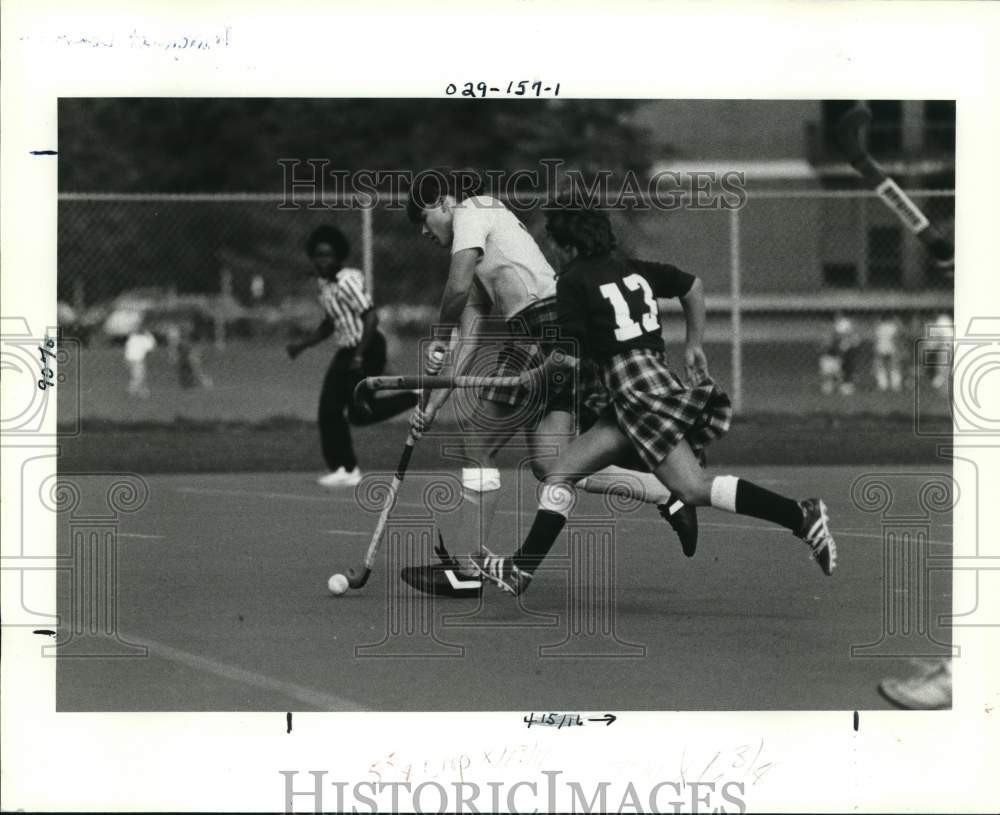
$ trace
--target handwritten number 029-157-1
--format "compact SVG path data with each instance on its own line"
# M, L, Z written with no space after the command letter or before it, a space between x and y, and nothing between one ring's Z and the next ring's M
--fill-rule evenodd
M610 302L614 312L616 322L615 337L617 341L626 341L637 337L644 333L659 331L658 307L655 297L647 281L640 274L632 274L622 279L622 283L631 291L642 291L647 309L641 316L641 324L632 319L628 304L622 291L617 283L608 283L600 286L601 295Z

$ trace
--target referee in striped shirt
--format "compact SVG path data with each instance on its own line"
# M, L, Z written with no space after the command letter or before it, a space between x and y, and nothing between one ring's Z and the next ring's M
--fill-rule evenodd
M319 485L330 488L355 486L362 477L351 439L349 422L357 425L372 424L415 407L418 397L412 392L383 395L362 406L353 404L353 390L360 378L383 374L386 364L386 340L377 327L377 315L370 294L366 291L364 275L360 270L342 266L349 252L349 243L341 231L326 224L314 230L307 241L307 251L318 286L318 298L325 317L314 331L301 341L287 345L287 352L293 360L303 351L333 336L338 348L325 375L320 398L318 419L322 451L329 472L318 479Z

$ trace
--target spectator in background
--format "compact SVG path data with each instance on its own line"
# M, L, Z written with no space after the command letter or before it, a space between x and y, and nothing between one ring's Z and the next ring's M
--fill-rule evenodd
M164 331L167 349L167 355L168 361L172 364L177 364L178 360L178 348L181 340L182 332L180 326L175 322L170 322L165 326Z
M823 345L819 359L819 369L822 392L827 395L833 394L840 386L842 379L842 359L835 341L831 338Z
M177 345L177 361L179 380L183 389L190 389L196 387L209 388L213 386L212 379L203 372L201 361L201 353L192 328L188 326L181 330Z
M883 392L890 390L898 393L902 388L902 338L903 328L898 318L888 313L882 315L876 323L874 330L874 347L873 370L878 389Z
M260 305L264 298L265 292L265 279L259 272L252 277L250 285L250 292L252 305L256 306Z
M147 329L144 317L131 334L127 337L124 348L124 357L129 373L129 383L127 389L129 395L137 398L146 399L151 395L147 383L146 357L157 345L154 335Z
M286 351L293 360L303 351L333 336L338 347L325 375L319 403L319 425L322 453L330 471L317 480L321 486L331 488L356 486L362 477L351 439L348 416L354 424L365 424L385 420L417 405L417 395L412 391L374 397L365 405L353 404L353 390L362 377L382 374L386 365L386 340L377 327L377 314L360 270L342 266L350 250L348 240L336 227L324 225L313 231L307 242L307 251L317 283L319 302L324 312L324 318L314 331L300 342L288 344Z
M925 357L932 377L931 384L936 389L942 389L948 384L950 373L955 333L953 318L948 313L940 313L928 330L928 340L925 346Z
M860 343L860 337L852 320L841 312L837 312L834 317L833 338L833 345L841 363L841 375L839 385L839 392L844 395L852 395L855 391L855 376L857 359Z

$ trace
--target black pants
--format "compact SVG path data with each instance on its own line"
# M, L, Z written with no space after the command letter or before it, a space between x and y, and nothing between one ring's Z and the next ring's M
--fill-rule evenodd
M362 377L381 375L386 367L386 340L377 330L364 352L361 371L350 371L350 365L355 350L348 348L339 350L331 362L325 376L320 398L318 419L322 453L328 467L332 471L342 467L349 471L358 466L351 438L349 422L359 426L385 420L415 406L418 398L411 392L390 394L370 399L371 410L358 410L353 403L353 390Z

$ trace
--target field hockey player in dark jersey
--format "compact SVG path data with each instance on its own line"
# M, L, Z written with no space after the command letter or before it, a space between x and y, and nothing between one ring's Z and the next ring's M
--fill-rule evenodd
M552 208L546 213L548 234L562 270L557 280L557 312L562 335L576 340L583 355L595 363L612 402L594 425L566 447L544 480L537 514L525 541L512 557L499 557L489 553L473 553L469 559L480 574L514 595L522 592L559 535L574 503L577 481L619 459L631 448L673 495L691 506L706 506L766 520L783 527L804 541L825 575L833 574L837 555L824 502L816 498L797 501L733 475L709 476L699 463L698 450L728 431L732 408L728 398L710 378L702 345L705 313L701 280L671 265L638 261L619 256L609 218L602 212L581 207ZM684 309L687 326L685 365L689 383L682 382L667 363L656 298L678 297ZM552 354L541 367L523 376L534 380L577 365L577 360Z

